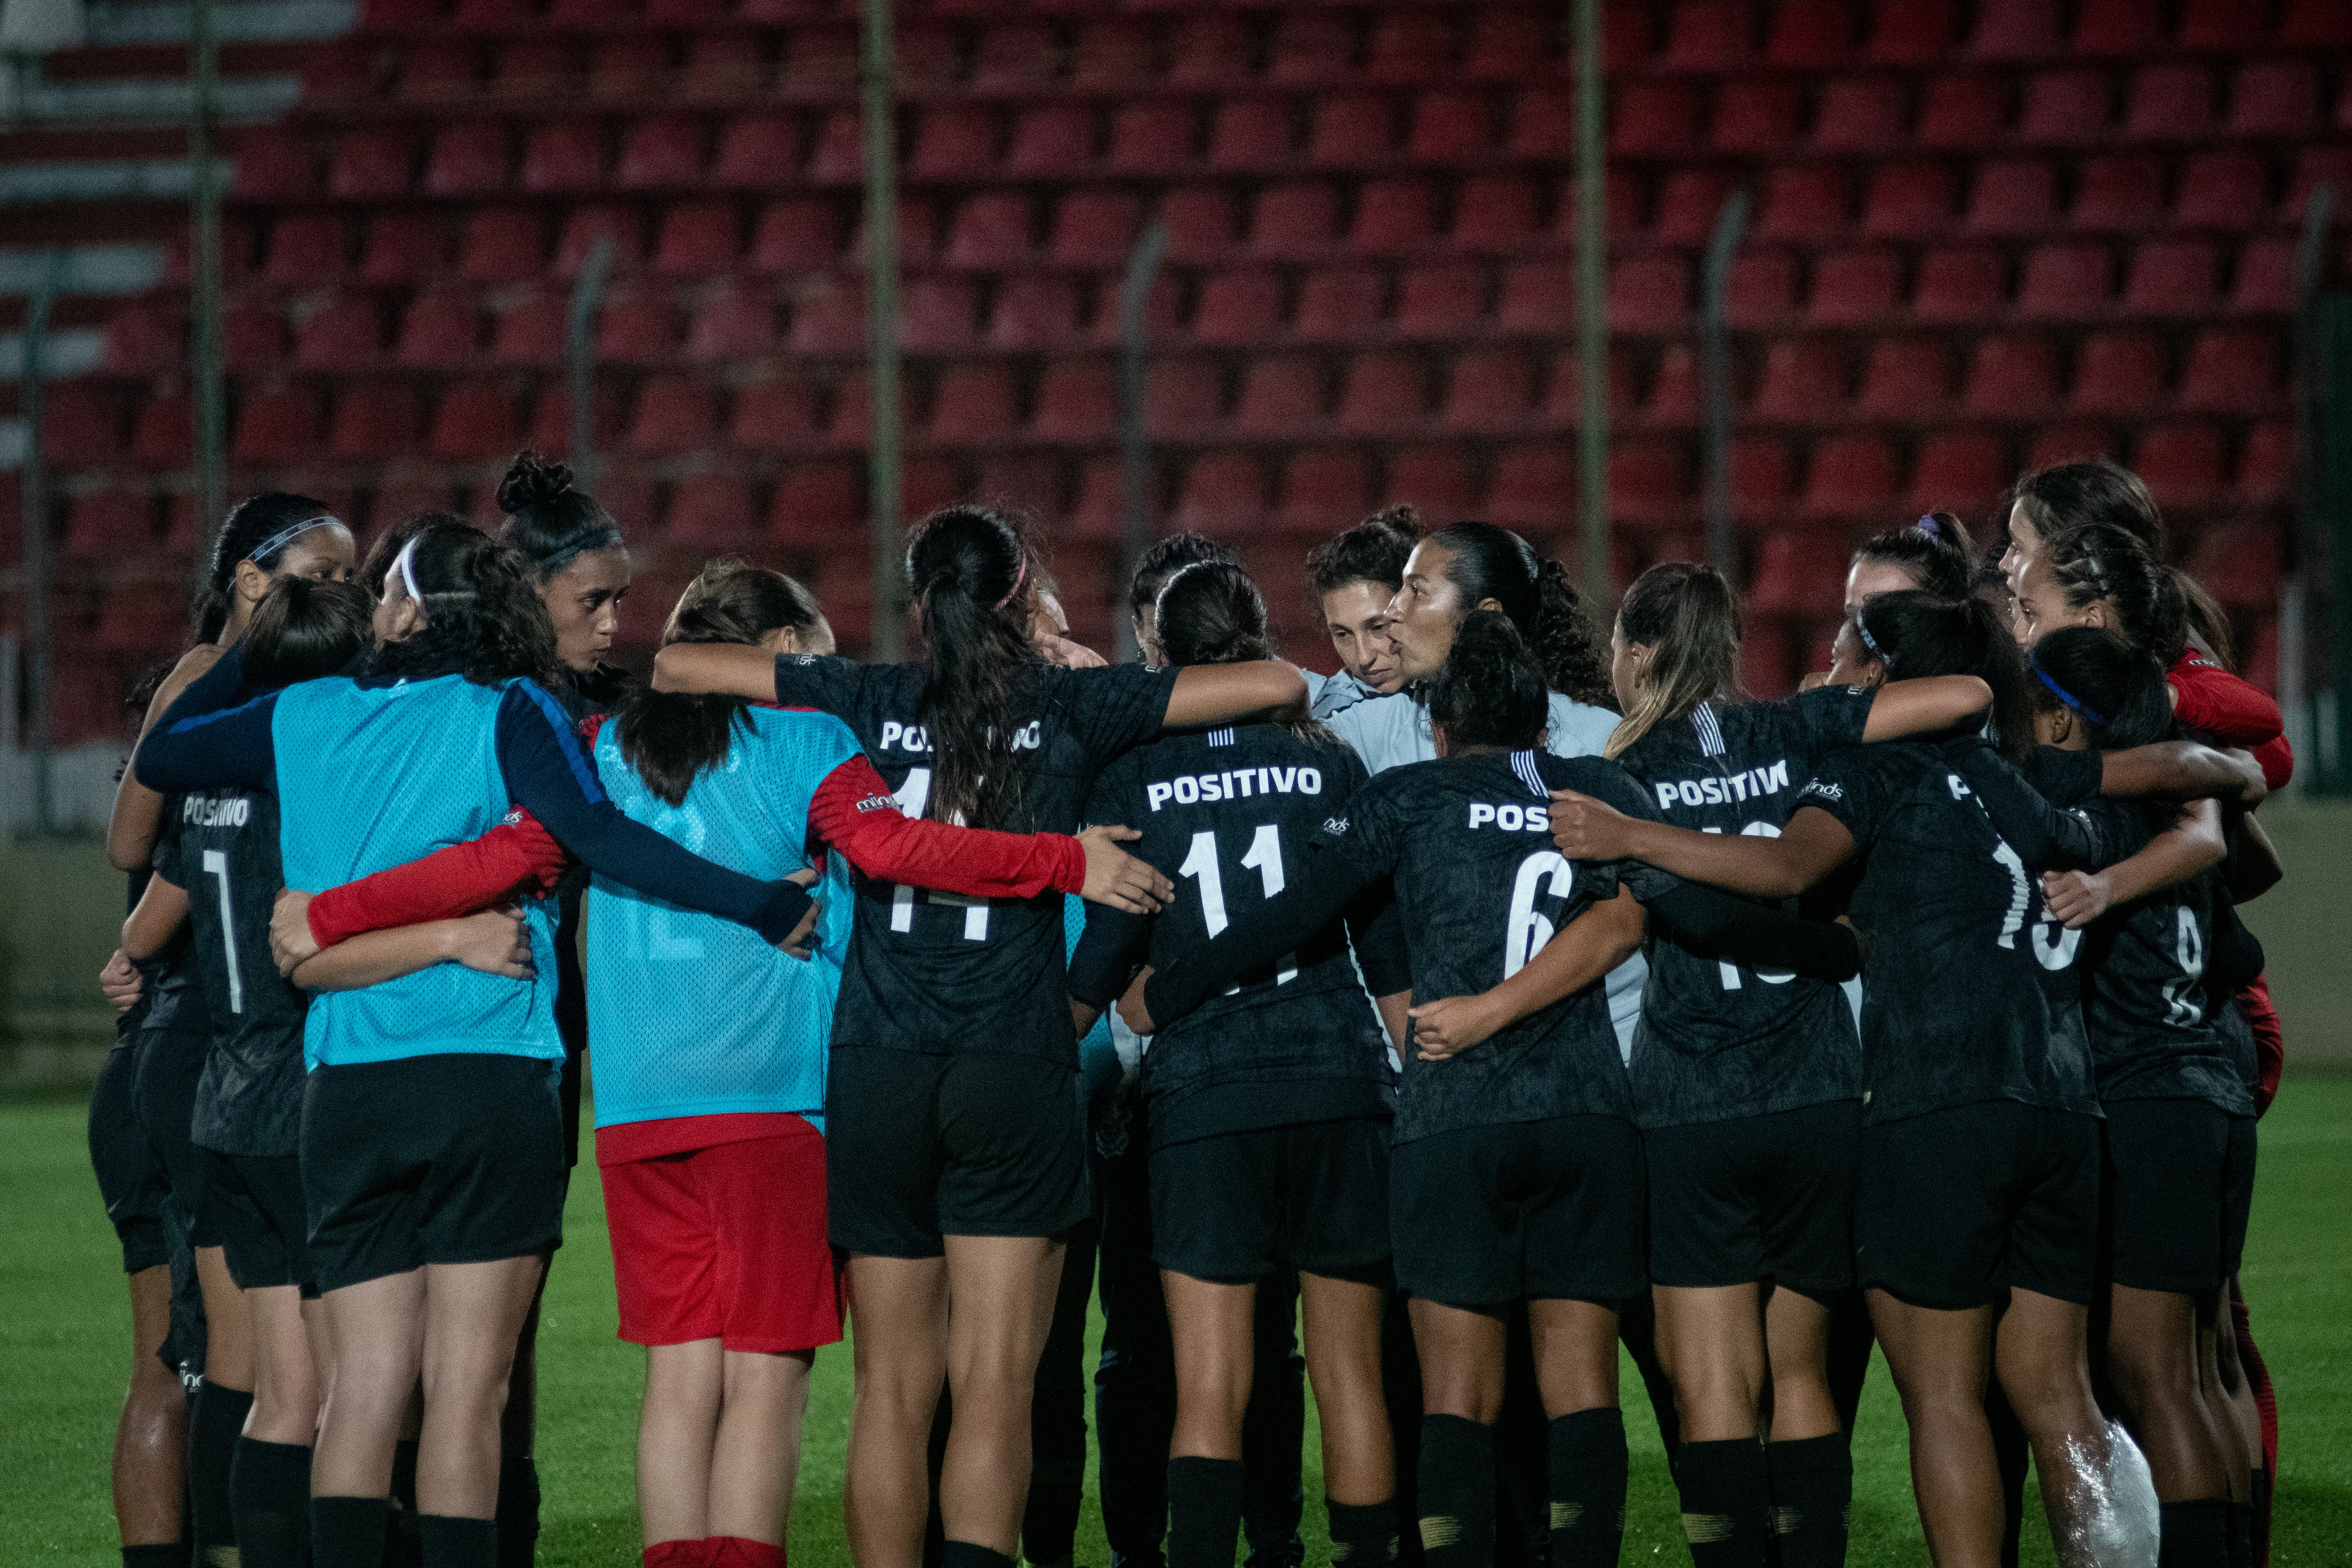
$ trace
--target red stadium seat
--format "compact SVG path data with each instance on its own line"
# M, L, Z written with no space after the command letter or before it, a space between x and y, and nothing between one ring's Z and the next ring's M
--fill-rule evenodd
M68 558L85 561L136 561L151 555L155 544L155 497L151 493L118 489L109 489L84 494L73 500L62 552Z
M1377 12L1363 69L1364 79L1377 83L1410 85L1443 79L1450 74L1453 42L1447 18L1441 11L1412 8L1394 8Z
M1150 83L1154 71L1152 37L1148 26L1135 19L1090 16L1082 20L1070 53L1071 84L1085 92L1129 92Z
M1917 65L1934 63L1952 52L1957 37L1951 0L1883 0L1874 7L1864 47L1864 55L1873 65Z
M500 364L553 369L566 363L569 302L561 292L541 289L512 304L499 313L494 328L491 358Z
M733 280L706 298L694 317L684 349L688 357L700 363L749 358L773 352L778 341L773 298L765 287L747 279Z
M1563 18L1547 10L1517 10L1498 5L1477 7L1471 17L1471 32L1455 75L1461 79L1481 81L1522 81L1542 78L1557 70Z
M1746 252L1734 257L1725 279L1725 311L1727 322L1732 327L1748 330L1780 324L1794 317L1798 310L1798 269L1795 258L1785 251Z
M2287 0L2281 33L2285 42L2292 46L2336 48L2352 47L2352 19L2327 0Z
M2041 73L2028 81L2018 130L2019 139L2029 143L2075 145L2105 141L2110 127L2109 89L2104 75L2095 71L2067 69Z
M1308 162L1322 167L1354 169L1387 163L1395 149L1397 126L1387 95L1375 93L1342 93L1321 100L1314 108L1307 151Z
M1920 238L1938 234L1950 226L1954 214L1954 190L1949 170L1938 163L1903 163L1884 166L1874 174L1865 203L1863 227L1867 235L1901 238Z
M558 94L569 89L574 74L572 56L564 38L542 36L505 40L497 46L493 70L493 90L521 99ZM305 79L310 75L306 66Z
M358 275L361 281L373 285L421 283L439 273L445 265L446 229L441 214L430 212L381 212L369 217ZM460 250L459 273L477 281L511 281L520 279L479 275L470 268L467 250ZM535 272L543 257L543 238L530 259L530 272ZM476 214L467 231L467 247L472 245L472 231L487 214ZM530 220L536 233L536 219L530 214L517 214ZM490 213L503 213L508 209L491 208Z
M1847 403L1847 372L1835 344L1814 339L1790 339L1773 342L1768 350L1764 371L1749 411L1753 417L1775 423L1811 424L1836 420Z
M2048 340L2032 335L1996 335L1978 341L1962 398L1964 410L1972 416L2000 419L2031 418L2055 409L2058 400L2058 376L2055 356Z
M801 123L789 114L759 113L743 115L729 121L721 132L708 182L713 184L740 187L771 187L792 184L801 172Z
M2125 117L2124 134L2137 141L2194 141L2211 135L2215 128L2214 84L2210 72L2202 65L2168 63L2145 66L2135 76Z
M310 144L300 132L288 126L265 126L248 129L236 137L234 167L227 193L235 199L249 201L282 201L309 195L317 186L316 162ZM404 153L400 183L404 188L406 175Z
M1816 264L1808 313L1811 321L1819 325L1862 325L1893 318L1901 309L1902 260L1893 249L1875 248L1831 252L1821 257Z
M2298 157L2296 169L2281 216L2300 219L2305 201L2320 184L2331 184L2340 193L2352 188L2352 148L2325 146L2305 148Z
M1661 190L1652 228L1662 243L1703 247L1711 237L1726 200L1741 184L1729 172L1717 169L1680 169L1667 174Z
M859 479L856 467L845 460L820 458L793 463L779 478L772 497L768 525L769 538L778 543L831 547L840 545L859 522L862 511Z
M1288 167L1296 160L1297 148L1293 104L1281 99L1244 97L1220 102L1210 129L1207 162L1214 169L1240 172L1277 170Z
M2314 63L2306 60L2251 61L2238 68L2231 89L2228 128L2235 136L2308 137L2319 127L2321 90Z
M2230 301L2231 310L2241 312L2291 312L2295 307L2296 240L2291 237L2275 235L2249 239L2241 249Z
M2064 244L2038 247L2026 257L2017 296L2017 310L2021 316L2062 318L2101 313L2108 307L2113 267L2110 253L2099 245Z
M1540 196L1533 182L1522 176L1507 174L1473 174L1462 184L1455 201L1452 241L1455 248L1472 251L1507 250L1518 247L1535 236L1540 227Z
M1923 444L1915 465L1906 510L1950 511L1964 516L1981 511L1997 502L2014 477L2001 442L1990 434L1972 432L1932 436Z
M812 184L850 185L862 182L864 164L862 119L856 110L835 109L821 120L809 156L804 174Z
M523 190L537 193L565 193L597 189L604 181L604 147L602 127L591 121L562 121L541 126L528 139L520 179Z
M1344 17L1337 13L1287 8L1277 15L1272 35L1266 71L1267 80L1282 86L1320 86L1346 80L1353 74L1354 44Z
M902 348L918 353L950 353L968 347L975 336L978 321L978 291L972 281L961 277L932 275L908 279L900 303L899 338Z
M1552 530L1576 514L1578 491L1571 440L1563 437L1506 447L1496 455L1480 516L1500 526L1518 530Z
M1901 146L1909 119L1906 84L1894 78L1876 76L1832 79L1822 87L1811 136L1812 145L1823 151L1871 153L1886 152Z
M1575 321L1575 278L1570 262L1545 259L1514 262L1505 268L1496 307L1496 326L1512 331L1547 332L1565 331Z
M1215 263L1226 259L1240 232L1240 215L1234 195L1223 187L1197 185L1174 188L1162 196L1159 216L1167 234L1167 259L1180 263Z
M963 53L954 31L947 25L911 18L894 32L894 72L907 95L924 99L953 92L961 86L964 65ZM723 4L723 0L695 0L698 4ZM660 4L660 0L646 0L649 6Z
M180 313L161 299L128 301L115 308L107 322L100 368L110 376L146 377L174 371L185 362L185 332Z
M1673 69L1712 72L1734 71L1748 62L1755 33L1755 13L1743 0L1678 0L1673 11L1660 63Z
M914 136L908 171L917 178L949 180L980 177L992 171L997 160L997 121L992 105L950 101L925 107Z
M2056 172L2051 163L2039 160L1988 162L1979 168L1964 219L1964 227L1973 234L2005 237L2038 234L2055 226L2059 218Z
M1147 342L1165 342L1179 335L1181 320L1181 292L1177 279L1164 273L1155 279L1146 295L1143 309L1144 331ZM1124 343L1124 320L1117 289L1106 287L1098 291L1088 338L1098 346L1116 347Z
M433 457L454 461L496 458L510 455L521 442L513 399L504 386L492 383L471 381L456 384L443 395L435 414L426 446Z
M1475 331L1483 315L1486 286L1485 270L1473 262L1443 261L1424 264L1406 269L1399 282L1394 327L1400 335L1427 338L1449 338Z
M537 8L531 0L457 0L452 21L458 29L471 31L499 32L530 26L540 19L534 14Z
M1284 437L1318 429L1324 422L1326 391L1322 369L1312 356L1282 353L1253 359L1246 366L1234 418L1236 433L1252 437Z
M2168 400L2165 350L2159 338L2138 330L2097 333L2084 341L2078 362L2069 405L2076 412L2090 415L2132 416L2158 412Z
M1873 343L1855 406L1858 413L1868 418L1906 421L1928 421L1947 413L1953 396L1951 354L1944 342L1931 339L1882 339Z
M664 116L640 121L632 129L622 151L615 183L624 189L638 190L699 184L707 143L703 123L689 118Z
M1050 260L1065 266L1111 267L1125 263L1142 226L1141 198L1125 192L1080 190L1063 196L1055 209L1047 250Z
M1665 331L1680 329L1687 321L1692 293L1689 261L1681 255L1628 258L1612 267L1609 279L1608 301L1612 322L1631 331Z
M1557 428L1581 424L1582 393L1580 356L1572 352L1557 354L1550 366L1546 394L1541 405L1543 421ZM1612 351L1605 359L1604 393L1611 417L1622 420L1630 418L1640 403L1633 363L1624 349Z
M2235 0L2187 0L2180 11L2176 40L2182 47L2200 50L2237 51L2270 42L2270 5L2249 5Z
M2277 603L2283 555L2279 526L2266 520L2243 520L2206 530L2189 563L2195 575L2225 606L2239 609L2268 608Z
M1259 523L1266 513L1265 472L1256 456L1243 450L1214 451L1194 458L1187 471L1171 521L1178 530L1195 530L1215 537L1234 537Z
M348 266L349 232L341 216L331 214L294 214L281 217L271 228L262 276L267 282L281 286L300 287L339 282Z
M299 369L316 371L344 371L370 366L376 362L383 349L383 323L375 300L362 295L346 295L334 300L301 325L296 336L295 363Z
M1091 105L1080 102L1051 102L1024 109L1016 121L1004 163L1006 174L1017 177L1065 177L1080 173L1092 164L1095 150L1095 115Z
M222 323L222 355L225 367L233 374L267 374L281 368L285 355L286 321L277 310L268 303L251 302L231 306L224 310Z
M1202 343L1249 343L1269 337L1281 330L1284 293L1281 277L1269 269L1247 268L1210 273L1200 284L1199 300L1191 326L1192 339Z
M1006 367L999 363L953 363L941 370L929 427L932 439L945 443L968 444L997 440L1012 435L1019 425L1018 397Z
M2263 422L2253 425L2246 433L2235 475L2235 489L2242 502L2260 503L2284 499L2294 482L2296 432L2293 423Z
M2224 150L2192 155L2183 165L2172 216L2177 225L2242 230L2262 226L2269 215L2269 171L2264 160L2255 153L2236 150Z
M778 375L743 386L736 394L727 437L729 444L746 450L767 451L795 449L812 444L817 437L818 403L814 388L801 379Z
M320 451L321 430L317 397L303 389L278 386L241 398L232 426L229 451L230 459L237 464L273 468L314 458ZM45 414L55 416L63 385L50 393Z
M451 370L467 368L478 359L481 321L474 300L469 295L439 289L420 293L410 306L404 321L394 357L399 363L414 368Z
M683 278L708 278L720 276L732 268L738 254L740 240L736 207L729 202L691 202L670 208L664 216L652 263L656 272Z
M628 364L651 364L667 359L674 350L678 337L677 315L665 298L647 294L625 294L606 300L595 324L594 351L598 362Z
M751 269L763 272L803 272L819 270L832 266L841 256L840 230L835 205L822 198L794 197L772 201L763 208L756 226L746 263Z
M1311 448L1294 455L1285 468L1274 518L1276 528L1294 533L1322 533L1353 525L1367 513L1370 490L1369 464L1365 453L1356 448Z
M1357 251L1367 254L1383 255L1412 250L1424 245L1436 232L1436 195L1429 182L1419 177L1368 181L1360 189L1349 242Z
M526 208L493 206L468 213L461 237L457 265L458 275L471 282L491 285L517 284L537 278L546 264L547 235L541 214ZM369 263L362 271L367 281L420 281L436 269L440 240L437 220L425 216L412 236L415 250L404 254L390 243L398 235L384 235L400 219L389 216L378 218L372 230ZM378 237L385 238L383 271L403 270L403 277L381 276L375 269Z
M1142 396L1142 411L1147 433L1157 438L1179 438L1206 433L1222 422L1224 404L1216 363L1208 360L1188 357L1157 359L1148 368Z
M1689 479L1682 443L1670 438L1630 437L1614 443L1609 463L1609 507L1614 519L1644 524L1678 519L1688 510Z
M2144 0L2080 0L2073 47L2078 54L2137 57L2158 51L2164 43L2164 16L2158 9L2147 5Z
M1113 174L1169 177L1185 173L1197 163L1198 136L1192 105L1181 100L1147 99L1121 104L1114 114L1106 164Z
M795 353L824 355L855 355L866 352L866 326L863 288L854 279L832 277L811 278L793 292L787 345Z
M1784 165L1769 171L1753 232L1759 239L1798 240L1817 244L1823 237L1843 231L1848 221L1849 195L1843 172L1832 165Z
M1793 464L1786 443L1775 438L1746 437L1732 441L1728 464L1731 497L1734 509L1743 518L1776 516L1787 510L1795 494Z
M526 445L543 452L566 452L572 450L572 430L570 396L562 385L551 384L539 395ZM608 449L617 443L622 426L622 406L615 389L608 383L593 388L589 413L592 440L598 450ZM598 495L612 509L611 489L613 475L607 473L599 475Z
M758 531L750 486L740 475L729 473L702 473L682 478L674 488L662 524L663 538L670 543L719 547L744 541Z
M1065 277L1025 273L1003 279L997 291L986 332L987 342L999 349L1024 351L1055 348L1076 342L1080 335L1080 300L1076 282Z
M656 34L620 37L609 39L596 48L587 74L590 95L611 103L632 106L660 101L666 97L671 72L669 41Z
M1667 80L1629 82L1615 97L1608 150L1618 156L1670 154L1689 152L1697 144L1700 99L1694 84ZM1572 109L1567 92L1553 93L1532 89L1522 93L1509 151L1522 156L1564 155L1573 145Z
M345 132L336 149L328 174L329 194L343 199L380 199L405 195L411 184L415 150L406 129L396 125L372 125L354 128ZM278 193L255 193L256 196Z
M2007 310L2006 259L2000 251L1977 247L1929 250L1921 259L1912 305L1914 314L1922 321L1961 321L1990 319Z
M689 100L729 103L746 95L761 92L767 84L770 63L759 39L751 35L733 33L706 33L688 37L687 59L680 74L681 93ZM915 62L904 53L899 57L899 70L910 75Z
M1972 70L1931 78L1927 84L1916 126L1916 138L1923 148L1972 150L1992 146L2006 135L2010 116L2010 92L2006 77Z
M1440 423L1451 429L1475 433L1523 429L1533 420L1536 407L1536 368L1523 351L1514 345L1465 348L1454 361Z
M479 195L497 192L505 185L509 153L506 128L498 122L478 122L447 126L436 134L427 158L423 183L424 190L435 195Z
M1297 336L1305 341L1348 341L1378 329L1381 324L1383 285L1380 273L1363 266L1319 269L1308 275L1300 285L1293 329Z
M1027 261L1034 247L1035 215L1030 197L1014 192L988 192L968 197L956 212L945 253L950 265L989 268L1011 268Z
M1813 527L1779 529L1765 538L1758 555L1748 607L1769 615L1802 614L1834 609L1849 563L1848 542L1841 531Z
M1899 463L1893 448L1880 437L1862 433L1829 436L1816 446L1805 487L1803 508L1814 516L1864 517L1884 514L1899 494Z
M2200 315L2210 311L2219 301L2219 259L2211 242L2193 238L2149 240L2134 252L2127 273L2123 301L2127 312L2145 315Z
M1703 391L1698 357L1690 344L1671 342L1663 350L1643 413L1651 424L1662 426L1688 426L1696 425L1702 417Z
M1050 25L1040 19L1010 18L991 23L982 30L973 56L971 87L993 93L1030 91L1049 86L1055 72L1055 41Z
M2131 231L2159 225L2165 217L2165 169L2162 161L2150 154L2128 153L2092 158L2084 163L2071 217L2073 227L2087 231L2117 230Z
M1718 87L1706 140L1711 150L1731 154L1769 154L1797 142L1802 105L1792 82L1773 78L1734 78L1723 81Z
M2279 364L2277 335L2270 331L2208 327L2193 342L2180 378L2177 402L2180 409L2219 413L2256 413L2268 411L2279 397Z
M420 435L415 395L410 386L388 382L360 382L344 384L337 400L328 440L328 451L338 459L380 461L411 457L418 447Z
M2220 428L2207 423L2173 421L2146 427L2132 452L2131 469L2148 484L2159 505L2168 509L2201 507L2221 498L2225 489L2223 437Z
M2105 425L2066 423L2038 426L2031 433L2023 469L2032 471L2070 462L2118 456L2112 433Z
M1477 481L1466 455L1457 446L1413 446L1394 451L1389 458L1385 480L1378 492L1382 504L1403 502L1415 506L1424 517L1449 520L1474 514L1479 496Z
M1980 58L1998 59L2031 59L2049 57L2063 52L2059 25L2059 8L2054 0L1986 0L1979 10L1976 25L1969 37L1969 51Z
M1407 159L1416 164L1474 164L1488 156L1496 142L1497 130L1493 101L1486 94L1454 89L1425 92L1414 103L1406 150Z

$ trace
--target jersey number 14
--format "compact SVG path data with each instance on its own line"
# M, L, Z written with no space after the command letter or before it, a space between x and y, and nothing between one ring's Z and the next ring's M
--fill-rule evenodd
M966 941L984 942L988 935L990 906L987 900L922 889L923 901L935 905L961 905L964 910L964 937ZM905 816L919 818L925 813L931 779L930 768L913 768L893 797ZM912 931L914 905L919 889L900 884L893 889L890 930L901 932ZM959 812L955 825L963 825Z

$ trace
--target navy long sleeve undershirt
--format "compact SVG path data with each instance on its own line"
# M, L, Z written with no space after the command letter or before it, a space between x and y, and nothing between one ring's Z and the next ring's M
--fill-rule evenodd
M564 847L599 874L653 898L743 924L772 942L782 941L797 926L812 902L802 888L788 882L764 882L709 863L623 813L604 795L592 760L557 702L535 683L525 679L509 688L497 712L496 754L513 803L530 811ZM243 688L241 651L234 647L169 708L139 747L133 769L142 785L165 793L222 786L275 789L274 690L237 704Z

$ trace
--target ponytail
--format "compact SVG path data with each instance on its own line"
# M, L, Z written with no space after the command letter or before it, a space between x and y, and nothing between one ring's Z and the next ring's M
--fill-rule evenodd
M1648 569L1630 587L1619 610L1619 628L1626 642L1653 649L1633 700L1604 746L1602 756L1616 759L1660 723L1685 718L1703 702L1736 692L1741 634L1739 605L1728 583L1712 568L1685 563L1665 563Z
M2069 607L2077 609L2103 600L2112 606L2116 632L2126 642L2150 654L2168 668L2180 654L2189 635L2189 615L2182 574L2156 559L2136 536L2110 524L2091 523L2052 533L2044 541L2043 560L2052 581Z
M1031 829L1021 768L1012 764L1012 749L1034 669L1043 664L1028 629L1028 607L1023 596L1029 558L1020 530L1007 515L992 508L965 503L936 512L915 526L905 561L912 602L920 611L926 652L919 713L929 738L933 770L927 813L936 819L1020 832Z
M257 605L245 639L244 675L248 685L257 689L273 689L340 673L352 665L371 646L373 601L363 586L354 582L325 582L287 575L274 584Z
M2026 651L2028 669L2033 679L2029 693L2038 710L2048 711L2062 706L2073 710L2083 724L2092 746L2099 751L2126 750L2163 741L2174 731L2169 692L2164 671L2151 656L2100 627L2076 626L2053 631Z
M1853 564L1882 564L1904 572L1916 588L1946 599L1962 598L1970 594L1974 574L1973 545L1964 526L1957 517L1942 511L1923 515L1914 526L1874 534L1853 551Z
M528 565L516 552L468 524L434 523L418 530L405 548L406 570L413 581L424 623L410 637L377 647L368 662L373 673L416 679L457 672L476 684L494 686L521 676L548 681L557 667L554 631Z
M1427 692L1431 724L1444 735L1449 750L1485 745L1519 752L1538 745L1549 716L1549 693L1545 674L1517 626L1507 616L1491 611L1472 611L1461 623L1445 663L1428 679Z
M281 492L266 492L249 497L229 511L215 539L205 587L196 599L194 616L194 641L201 643L217 642L226 628L231 609L236 567L247 560L266 573L274 570L293 541L316 526L345 527L326 504L305 496Z
M1979 598L1944 599L1916 590L1874 595L1861 606L1853 621L1857 633L1889 680L1962 674L1981 678L1993 691L1992 719L1997 743L2011 761L2022 761L2034 747L2033 706L2027 691L2027 679L2017 645L1992 607Z
M1169 667L1211 665L1270 659L1275 657L1267 628L1267 614L1260 589L1240 565L1212 562L1184 567L1168 580L1155 603L1155 637ZM1337 738L1317 720L1306 718L1286 724L1294 734L1311 743L1336 742Z
M1457 588L1466 610L1493 598L1533 652L1550 689L1588 706L1615 709L1600 639L1586 614L1582 600L1559 562L1538 557L1522 536L1482 521L1457 522L1427 537L1447 552L1446 578Z
M749 700L734 695L667 693L634 684L623 696L614 718L620 753L656 795L672 806L682 805L696 778L728 759L737 728L750 732ZM756 646L778 629L811 632L823 621L816 601L804 586L785 574L736 562L708 563L684 591L665 628L662 642Z

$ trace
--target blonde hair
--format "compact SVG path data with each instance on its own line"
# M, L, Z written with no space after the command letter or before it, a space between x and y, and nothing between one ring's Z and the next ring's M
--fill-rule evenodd
M1626 642L1653 649L1633 699L1604 746L1603 757L1618 758L1659 724L1686 715L1709 700L1737 693L1741 628L1738 600L1728 583L1712 568L1686 563L1664 563L1646 570L1628 589L1619 612L1618 626Z

